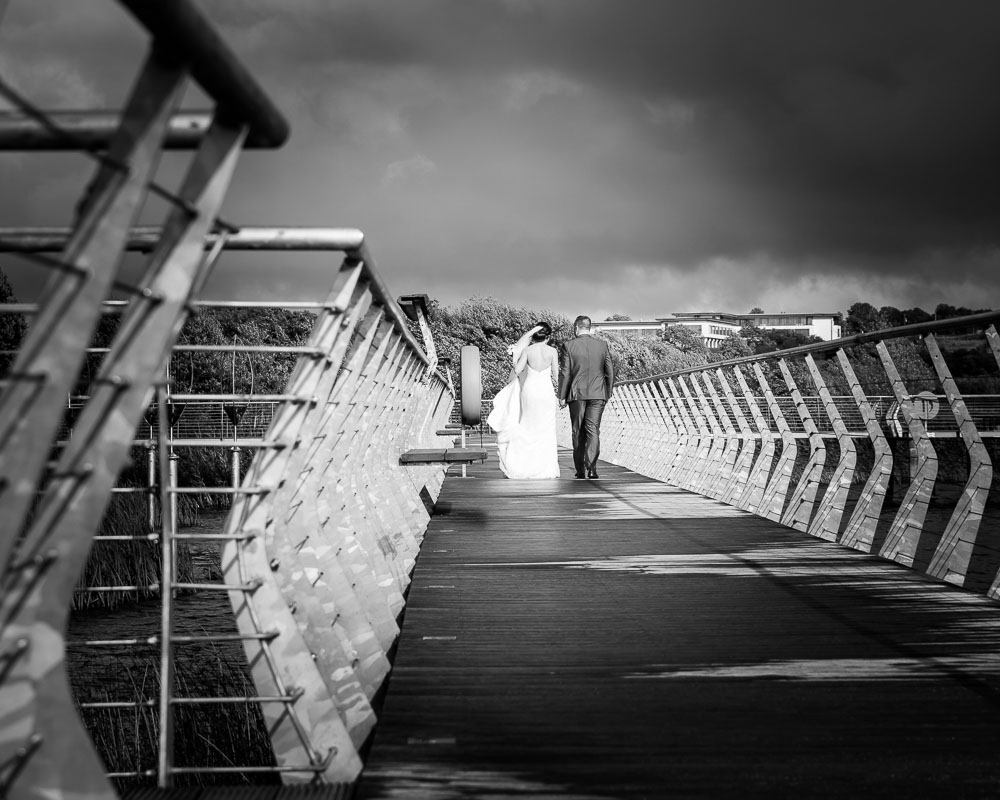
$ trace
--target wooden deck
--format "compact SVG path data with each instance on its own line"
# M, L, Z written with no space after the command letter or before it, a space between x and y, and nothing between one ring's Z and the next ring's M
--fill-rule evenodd
M554 797L562 798L805 797L1000 797L1000 603L924 579L897 565L806 536L763 519L604 464L601 480L509 481L500 476L493 452L490 460L446 481L416 567L391 679L357 796L367 798ZM563 476L573 475L568 453L561 453Z

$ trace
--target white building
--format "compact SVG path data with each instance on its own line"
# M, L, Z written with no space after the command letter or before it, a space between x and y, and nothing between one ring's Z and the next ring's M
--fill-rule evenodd
M769 330L780 330L798 333L826 340L841 338L841 314L837 312L734 314L723 312L675 312L670 316L647 321L621 320L592 322L595 330L636 335L659 336L669 325L681 325L691 329L700 336L708 348L718 347L729 335L738 333L742 327L756 326Z

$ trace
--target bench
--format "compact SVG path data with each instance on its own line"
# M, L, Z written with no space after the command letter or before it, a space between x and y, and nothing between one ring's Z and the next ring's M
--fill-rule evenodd
M400 464L405 465L434 464L442 463L455 464L467 464L484 462L487 457L487 450L480 448L447 448L443 449L416 449L400 454Z

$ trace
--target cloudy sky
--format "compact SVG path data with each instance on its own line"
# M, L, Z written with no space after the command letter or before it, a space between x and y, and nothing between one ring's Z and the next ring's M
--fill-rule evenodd
M1000 4L986 0L754 0L205 0L199 3L291 121L292 137L283 150L245 153L222 214L236 224L356 226L364 230L384 276L395 293L427 293L450 305L477 294L570 315L624 313L640 319L686 310L843 311L859 299L878 305L1000 307L1000 96L994 82L1000 71ZM119 107L146 45L142 31L113 0L9 0L0 20L0 74L47 108ZM88 169L76 156L0 154L0 224L66 224ZM293 270L255 263L222 266L210 289L217 296L308 295L322 289L324 269ZM17 291L29 293L31 277L15 269ZM205 107L196 91L185 105Z

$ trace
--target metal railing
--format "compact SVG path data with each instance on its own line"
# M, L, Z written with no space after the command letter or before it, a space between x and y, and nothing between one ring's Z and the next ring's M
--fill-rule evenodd
M164 735L157 748L159 762L110 772L118 781L156 776L163 786L180 774L280 772L286 781L352 782L362 769L359 754L375 723L372 700L386 676L404 594L431 506L444 478L444 465L400 466L399 455L413 448L441 446L436 432L446 421L455 397L450 383L410 333L398 305L389 297L359 232L255 228L228 235L225 250L258 249L269 239L276 250L337 251L345 255L329 296L314 303L255 303L251 307L304 308L316 313L311 337L298 345L175 345L171 362L177 374L192 353L237 359L295 358L290 380L279 395L241 386L228 393L179 392L180 377L175 374L156 406L147 408L130 444L146 448L150 462L148 488L119 489L139 492L158 487L172 514L149 513L150 529L135 536L162 542L161 579L152 586L79 586L77 592L144 590L160 594L164 624L155 640L123 633L118 639L75 643L76 648L147 647L153 643L161 649L159 700L146 695L82 701L83 708L158 709L153 721ZM174 596L180 591L223 591L231 596L237 632L231 637L243 643L256 691L248 696L178 695L173 673L178 648L205 644L205 637L178 635ZM258 703L273 744L275 764L265 767L240 762L241 752L225 753L226 764L174 764L171 730L176 708L212 702ZM176 512L178 496L229 495L233 507L220 531L179 533ZM207 586L177 577L178 548L195 540L220 544L222 580ZM231 462L228 483L212 486L179 484L185 462L224 447ZM63 447L75 439L78 416L90 398L72 396L59 433ZM45 230L47 246L56 247L70 232ZM37 314L40 308L22 303L3 309L10 313ZM201 302L196 308L246 308L239 303ZM106 303L104 312L127 314L128 304ZM86 348L89 355L106 358L107 348ZM16 232L6 232L8 246L19 240Z
M436 370L380 278L359 230L237 228L217 216L241 148L281 146L287 136L286 122L189 0L160 4L121 0L153 37L150 52L121 115L40 111L3 80L0 93L19 110L0 116L0 150L74 150L97 163L95 179L84 189L72 229L0 229L0 251L18 254L53 274L38 302L6 308L29 321L0 389L0 795L115 797L116 788L137 780L170 787L179 776L273 773L290 782L348 783L360 772L359 751L374 721L370 703L385 673L407 582L431 502L443 481L445 465L400 466L401 451L437 442L454 397L449 381ZM182 326L216 260L236 249L343 253L330 293L310 304L273 302L315 314L312 332L303 344L266 346L177 344ZM150 592L160 600L155 632L135 632L135 615L126 615L108 637L75 639L69 644L82 662L102 663L103 654L153 649L158 655L154 678L138 681L127 696L74 696L69 690L66 623L73 603L83 595ZM210 763L177 763L174 744L175 720L221 704L258 707L269 742L269 763L246 765L239 741ZM252 387L192 395L167 373L192 358L211 353L253 358L267 352L292 361L287 385L266 395ZM182 688L175 670L182 649L227 642L243 648L252 682L244 692L222 684L206 692ZM102 761L119 742L94 746L78 714L134 714L134 730L152 725L155 744L151 760L108 772ZM139 543L155 548L156 573L130 585L78 583L93 546L111 548ZM179 629L180 598L190 592L230 598L231 632ZM232 508L218 531L179 528L178 505L192 496L225 498ZM136 493L149 508L143 524L121 535L98 534L111 498ZM220 574L203 583L178 575L178 553L197 539L221 550ZM183 483L186 460L228 447L228 479L213 486ZM195 148L187 176L174 193L155 183L157 155L166 149ZM173 113L190 75L218 109L195 117ZM121 317L107 347L89 346L114 296L129 298L111 309ZM149 194L167 202L162 226L132 227ZM119 476L139 452L149 476L134 486L117 486ZM120 266L127 250L147 254L143 277L132 281Z
M619 384L603 418L601 457L657 479L714 498L807 533L888 558L942 580L1000 599L1000 494L992 465L1000 458L1000 347L996 326L1000 311L870 333L759 356L737 359ZM569 425L562 419L560 443L570 446Z
M93 180L83 189L72 232L58 256L33 256L34 263L51 271L35 318L7 375L0 401L0 511L4 527L0 543L0 665L0 793L22 796L74 792L96 797L114 795L100 760L79 720L67 687L64 631L76 581L122 466L152 385L160 375L188 297L202 281L213 259L205 257L201 241L217 224L217 214L245 140L264 147L280 147L287 135L285 120L188 1L155 8L149 3L125 2L151 35L152 44L116 125L77 118L74 132L60 127L59 119L40 110L4 80L1 95L18 110L0 118L0 149L74 149L97 164ZM98 320L100 305L114 290L131 296L132 303L87 401L75 421L76 436L64 447L53 450L66 403L86 356L85 349ZM201 135L178 191L165 190L154 178L159 152L173 141L171 115L192 75L219 110ZM168 208L161 235L141 281L119 279L119 267L129 228L150 194L166 202ZM26 142L25 127L37 132Z

